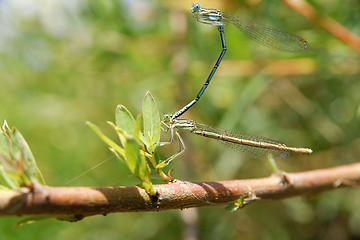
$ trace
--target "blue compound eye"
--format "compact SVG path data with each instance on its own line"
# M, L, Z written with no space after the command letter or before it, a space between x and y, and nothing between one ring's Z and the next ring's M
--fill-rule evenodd
M198 4L193 4L191 8L191 11L192 13L197 12L200 10L200 5Z

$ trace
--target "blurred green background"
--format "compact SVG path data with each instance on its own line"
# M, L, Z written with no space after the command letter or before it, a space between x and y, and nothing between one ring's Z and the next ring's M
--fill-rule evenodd
M116 104L123 104L135 115L141 111L141 103L146 91L150 91L156 100L161 114L173 113L194 98L204 82L221 50L219 34L215 27L197 23L190 13L191 1L130 0L106 1L72 1L0 0L0 119L19 129L28 142L48 185L55 186L130 186L139 183L112 156L105 145L84 123L88 120L98 125L108 134L116 139L106 121L113 121ZM235 1L214 1L198 1L202 7L215 8L300 35L311 43L311 51L303 55L280 53L259 45L248 39L232 25L226 25L225 29L228 51L216 75L201 100L183 116L208 125L250 133L278 140L292 146L313 148L314 152L311 156L285 159L277 162L281 168L289 172L316 169L356 162L360 152L360 56L358 52L329 33L318 25L308 20L280 1L253 0ZM150 213L121 213L92 217L76 223L45 221L12 229L19 217L0 218L0 239L237 239L351 239L360 238L360 192L355 189L341 189L313 196L253 204L235 213L228 213L222 207L218 207ZM175 178L192 181L212 181L270 176L271 170L267 160L252 159L226 148L214 141L183 134L188 150L170 164ZM319 13L330 17L360 36L360 1L350 0L346 4L333 0L312 2ZM177 151L177 145L160 149L161 156L165 159ZM105 163L76 180L70 180L106 159Z

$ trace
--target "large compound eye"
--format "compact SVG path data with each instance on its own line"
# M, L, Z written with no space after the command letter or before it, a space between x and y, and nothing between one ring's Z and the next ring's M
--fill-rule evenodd
M192 13L197 12L200 10L200 5L198 4L193 4L191 8L191 11Z

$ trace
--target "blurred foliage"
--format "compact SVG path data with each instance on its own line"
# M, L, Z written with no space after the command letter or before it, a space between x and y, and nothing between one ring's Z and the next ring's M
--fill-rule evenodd
M173 113L193 98L202 86L221 50L219 35L215 27L201 24L192 19L189 9L193 1L128 0L110 1L70 1L2 0L0 4L0 117L19 128L30 146L47 183L54 186L60 186L99 163L106 160L101 166L71 182L68 186L104 186L135 185L139 182L112 157L106 146L84 123L88 120L97 124L109 136L116 137L107 126L106 120L113 121L114 108L119 104L127 106L131 113L139 113L142 99L147 90L152 92L161 113ZM198 1L204 7L215 8L300 35L310 42L313 51L305 55L294 55L272 51L245 38L235 27L226 25L225 29L228 51L216 75L202 98L184 117L206 124L272 138L293 146L310 147L315 151L311 156L280 160L278 164L286 171L302 171L356 162L360 151L360 93L360 56L357 52L323 29L302 17L280 1L252 0L237 1L233 0L217 1ZM12 229L18 218L0 218L0 236L4 239L103 239L180 239L195 229L200 239L292 239L296 237L304 239L345 239L360 237L360 220L359 192L353 189L344 189L314 196L250 205L232 214L219 207L194 210L151 213L130 213L93 217L77 223L47 221ZM170 167L175 169L173 176L180 179L195 181L207 181L268 176L271 172L269 164L264 160L246 159L240 154L232 152L213 141L183 134L187 149L184 155L171 162ZM360 1L352 0L344 4L331 0L327 1L310 1L317 11L334 19L356 34L360 35ZM161 149L161 156L164 160L178 150L176 146Z

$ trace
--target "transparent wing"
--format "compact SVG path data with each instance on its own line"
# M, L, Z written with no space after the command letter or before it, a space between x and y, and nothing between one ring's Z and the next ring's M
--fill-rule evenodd
M270 156L275 159L282 159L288 157L290 153L289 151L282 149L272 149L240 144L228 141L218 140L224 144L236 151L244 153L249 156L256 158L268 159ZM243 134L238 133L218 128L211 127L207 125L203 124L195 123L196 129L202 131L206 131L233 137L240 139L248 140L260 143L265 143L277 145L284 145L281 143L273 140L260 137Z
M305 40L298 36L278 30L268 26L248 21L248 20L235 16L230 15L223 13L223 20L231 23L250 38L260 44L273 49L281 51L299 53L306 53L309 49L309 43Z

